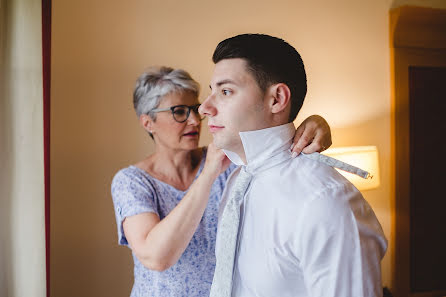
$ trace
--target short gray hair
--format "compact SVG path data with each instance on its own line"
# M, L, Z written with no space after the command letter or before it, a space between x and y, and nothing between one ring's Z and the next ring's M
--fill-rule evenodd
M198 97L200 89L199 83L193 79L189 73L181 69L175 69L168 67L163 66L159 67L152 67L147 69L137 80L133 95L133 103L135 111L138 117L143 114L148 114L159 106L162 97L170 93L177 92L189 91L193 93ZM151 114L151 118L155 119L155 114Z

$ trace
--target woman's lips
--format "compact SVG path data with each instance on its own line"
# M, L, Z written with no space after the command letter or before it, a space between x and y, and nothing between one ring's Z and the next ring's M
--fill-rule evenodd
M188 137L198 137L199 133L195 131L193 132L191 132L183 134L183 136Z
M209 129L211 133L214 133L219 131L225 127L223 126L221 126L209 125Z

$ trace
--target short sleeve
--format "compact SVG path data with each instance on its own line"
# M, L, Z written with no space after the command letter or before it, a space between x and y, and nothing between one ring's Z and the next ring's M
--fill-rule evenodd
M155 189L149 180L131 168L126 168L118 172L113 179L111 187L111 192L113 200L118 234L118 243L121 245L128 245L128 242L125 236L123 228L123 222L125 218L139 214L149 212L157 214L159 217L158 209L155 198Z

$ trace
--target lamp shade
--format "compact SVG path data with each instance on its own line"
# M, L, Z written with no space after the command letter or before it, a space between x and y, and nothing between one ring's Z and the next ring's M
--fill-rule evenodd
M355 147L342 147L332 148L325 151L322 154L329 156L362 169L368 171L372 177L370 178L364 179L356 175L341 170L337 170L360 190L368 190L376 188L380 185L380 180L378 156L377 146L357 146Z

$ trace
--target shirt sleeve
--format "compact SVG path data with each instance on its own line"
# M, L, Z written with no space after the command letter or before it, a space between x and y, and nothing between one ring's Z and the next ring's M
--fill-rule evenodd
M298 257L304 276L305 282L309 296L314 297L322 296L327 297L343 296L348 297L368 297L382 296L382 288L380 263L387 247L387 243L381 227L373 211L357 189L352 185L348 184L325 190L305 206L305 214L302 222L303 226L296 242Z
M111 190L114 206L118 235L118 244L128 246L128 242L125 236L123 228L123 222L126 217L148 212L154 213L159 216L155 199L155 190L149 181L133 173L129 170L123 169L116 174L112 182Z

